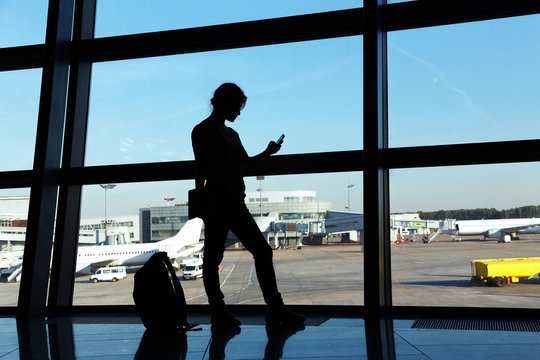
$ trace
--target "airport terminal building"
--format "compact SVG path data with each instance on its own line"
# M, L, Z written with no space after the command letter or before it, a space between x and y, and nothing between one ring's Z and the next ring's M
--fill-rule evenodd
M139 242L140 236L139 215L125 215L123 216L107 216L106 225L104 217L92 218L84 218L80 220L79 241L79 245L98 245L100 244L109 245L135 243ZM6 196L0 198L0 246L2 251L23 250L25 242L29 202L29 196Z
M303 223L308 223L314 221L319 221L325 218L326 214L331 208L331 202L317 201L316 191L297 190L295 191L271 191L247 192L245 200L247 206L250 212L253 216L264 216L270 213L277 213L277 221L287 222L288 221Z
M292 191L275 191L247 192L245 200L247 206L268 241L274 241L276 248L280 239L300 239L309 235L313 244L323 243L327 242L329 237L334 242L356 242L363 243L364 215L360 213L332 210L330 202L318 201L316 191L306 190L294 190ZM181 202L170 206L158 206L139 209L139 215L109 216L106 220L102 217L80 219L79 245L85 245L143 243L157 242L174 236L188 220L188 203ZM29 198L24 196L0 197L0 242L3 250L23 249L26 233L27 213ZM391 214L390 219L392 232L391 240L396 241L398 236L415 235L428 235L443 226L444 222L431 220L422 220L416 212L407 214ZM237 239L231 233L229 242L233 242ZM204 240L204 230L200 236ZM304 240L304 245L311 243Z
M266 234L271 233L271 236L291 237L298 236L298 232L307 232L309 224L320 224L325 218L327 213L331 208L331 203L317 200L316 191L300 190L292 191L275 191L247 192L245 200L248 209L254 217L262 232ZM173 206L160 206L139 209L141 242L145 243L159 241L175 235L188 220L188 203L178 203ZM321 232L320 225L314 231ZM204 230L201 236L204 238ZM231 239L235 238L231 234Z

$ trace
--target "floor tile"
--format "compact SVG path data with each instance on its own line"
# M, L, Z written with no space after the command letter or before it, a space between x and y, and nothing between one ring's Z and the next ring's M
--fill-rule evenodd
M11 346L18 346L19 342L18 341L18 336L16 330L15 330L8 333L0 333L0 351L1 353L3 347L6 346L10 347Z
M0 360L20 360L20 354L18 349L15 350L1 357L0 356Z
M400 337L398 336L394 336L394 341L395 351L396 355L421 355L421 352L412 344L406 341Z
M364 320L362 319L339 318L330 318L330 319L321 324L319 327L356 327L363 328L364 326Z
M104 341L94 341L76 342L75 345L76 356L105 356L109 355L112 356L129 354L134 355L139 347L139 340L134 340Z
M498 360L518 359L522 360L535 359L539 359L540 349L540 345L514 345L506 344L492 345L456 345L420 346L419 349L432 360L445 360L466 359L470 360L475 359ZM504 341L504 338L499 338L500 341Z

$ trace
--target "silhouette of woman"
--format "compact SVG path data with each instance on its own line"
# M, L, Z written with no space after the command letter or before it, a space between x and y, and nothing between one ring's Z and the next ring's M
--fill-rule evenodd
M220 289L219 274L218 268L223 258L225 243L229 230L233 232L254 258L257 277L267 306L266 324L293 325L303 324L304 318L285 307L281 295L278 291L272 258L272 250L266 241L244 203L245 189L243 178L244 169L257 160L278 152L281 146L271 141L263 152L250 158L242 145L238 133L225 125L225 121L234 122L245 105L247 98L243 92L236 84L224 83L215 90L211 103L214 108L210 116L194 127L192 134L192 143L197 167L196 180L196 190L203 194L205 207L203 218L205 225L205 244L203 266L203 277L205 289L212 310L211 321L213 326L222 327L238 327L241 323L226 308L223 294Z

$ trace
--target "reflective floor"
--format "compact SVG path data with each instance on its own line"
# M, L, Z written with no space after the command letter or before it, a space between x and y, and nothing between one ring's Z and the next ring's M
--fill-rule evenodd
M329 318L307 316L308 324L304 329L265 329L262 317L242 319L244 323L240 332L213 332L203 319L198 331L191 331L184 335L155 338L146 333L137 316L128 315L55 317L39 321L18 321L13 317L0 317L0 359L215 359L378 359L382 358L411 359L540 359L540 332L479 331L475 330L428 330L412 328L413 320L397 320L384 322L366 323L363 319L333 317Z

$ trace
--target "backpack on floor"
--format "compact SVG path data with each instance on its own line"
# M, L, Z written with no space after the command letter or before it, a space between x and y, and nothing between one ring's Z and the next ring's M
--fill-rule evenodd
M141 269L138 270L135 275L133 297L137 310L146 329L154 333L171 333L179 330L184 331L190 330L194 325L187 323L186 302L183 290L169 259L166 252L158 252L151 256Z

